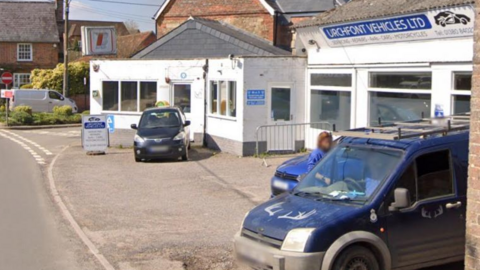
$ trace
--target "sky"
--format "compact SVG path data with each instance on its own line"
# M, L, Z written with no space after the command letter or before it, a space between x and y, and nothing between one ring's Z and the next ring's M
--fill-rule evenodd
M70 19L113 21L124 21L133 20L137 23L141 31L154 31L155 26L155 22L152 18L164 0L100 0L100 2L96 0L71 0L70 15ZM129 3L136 3L137 5L101 2L102 1L124 2ZM150 6L141 6L137 4L144 4ZM51 0L36 0L39 1L53 1ZM22 1L33 1L31 0L19 0Z

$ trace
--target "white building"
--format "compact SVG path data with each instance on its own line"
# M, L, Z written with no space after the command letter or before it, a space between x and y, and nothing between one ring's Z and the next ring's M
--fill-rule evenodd
M370 0L366 1L354 1L319 16L314 20L299 24L296 29L308 52L307 81L307 121L327 121L337 124L338 129L369 126L378 124L380 118L382 123L403 120L411 120L443 113L447 115L469 111L472 70L474 14L473 1L457 0L425 0L413 2L402 0Z

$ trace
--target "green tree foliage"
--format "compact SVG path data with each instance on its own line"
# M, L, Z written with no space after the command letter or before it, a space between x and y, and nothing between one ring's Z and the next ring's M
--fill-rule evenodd
M31 74L31 84L34 89L49 89L56 90L61 92L63 88L63 80L64 64L59 64L53 69L34 69ZM83 94L85 92L84 83L84 77L89 77L89 63L83 62L74 62L69 64L69 95Z

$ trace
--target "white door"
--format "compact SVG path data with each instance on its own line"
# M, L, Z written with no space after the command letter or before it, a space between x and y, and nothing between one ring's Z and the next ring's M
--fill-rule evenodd
M192 111L192 85L189 83L174 83L172 87L172 106L180 107L183 111L185 115L187 120L192 121L191 113ZM194 134L193 129L191 129L190 138L192 141L194 138Z
M292 125L294 122L294 90L292 85L271 85L270 90L269 106L270 118L269 123L274 126L268 128L267 134L267 151L295 151L295 139L296 127Z

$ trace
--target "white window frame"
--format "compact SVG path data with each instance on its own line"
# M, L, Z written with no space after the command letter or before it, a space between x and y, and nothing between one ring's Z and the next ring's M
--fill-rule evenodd
M223 118L227 119L236 120L238 116L238 105L239 107L238 100L238 96L239 92L238 85L239 85L237 80L235 79L231 79L225 78L227 79L209 79L208 82L208 116L210 117ZM226 92L227 96L226 98L227 102L227 106L226 109L227 115L224 115L220 114L221 104L221 102L217 102L217 113L212 113L212 103L211 105L212 99L212 90L211 88L212 82L216 82L219 86L220 82L225 82L227 88ZM228 101L230 100L230 82L235 82L236 86L236 97L235 97L237 112L237 116L227 116L230 111L230 105ZM217 94L217 101L219 101L220 89L218 89Z
M370 116L371 107L370 100L371 102L370 95L372 92L389 93L396 93L400 94L404 93L413 94L429 94L431 98L430 101L430 110L429 115L425 115L426 118L430 118L433 113L434 109L433 101L434 102L434 74L434 70L430 69L418 68L401 68L381 69L377 69L373 68L367 70L367 78L368 78L366 87L367 91L367 101L368 103L366 115L367 115L367 125L374 125L377 123L369 123L371 117ZM385 88L375 88L370 86L371 74L373 73L431 73L432 77L432 89L428 90L405 89Z
M308 92L306 93L308 97L307 102L309 110L307 112L306 118L312 123L311 114L311 105L312 91L318 91L341 92L346 92L350 93L351 102L350 115L350 128L355 127L356 113L356 82L356 72L352 69L311 69L307 74L308 88ZM312 85L311 78L312 74L342 74L351 75L352 80L350 87L331 86L321 85Z
M33 61L33 47L32 43L18 43L17 46L17 61L22 62L28 62ZM21 59L20 56L20 47L22 46L29 46L30 50L30 54L28 59Z
M14 87L15 89L19 89L22 85L30 84L31 83L30 76L32 74L28 73L14 73ZM20 78L23 76L28 76L28 82L26 83L20 84Z
M471 74L473 77L473 71L469 70L453 70L451 73L451 86L450 97L451 105L450 103L451 109L451 114L453 115L455 110L454 101L455 96L470 96L471 98L471 90L456 90L455 87L455 75L458 74Z
M141 105L140 101L141 95L140 97L141 91L141 83L144 82L153 82L157 83L157 93L156 91L157 99L157 103L158 101L158 92L159 82L156 80L131 80L125 79L127 80L102 80L101 85L102 83L102 112L109 113L121 114L130 115L140 115L144 112L140 110L140 105ZM121 104L121 96L122 82L136 82L137 84L137 111L122 111ZM103 107L103 83L106 82L114 82L118 84L118 110L104 110Z

